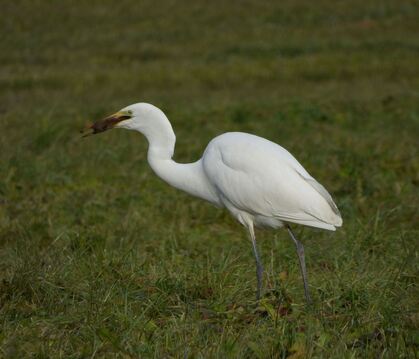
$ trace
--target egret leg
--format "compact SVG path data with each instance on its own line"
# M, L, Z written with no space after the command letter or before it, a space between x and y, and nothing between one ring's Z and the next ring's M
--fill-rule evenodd
M297 240L292 231L290 227L287 224L287 229L290 235L296 246L298 256L299 260L302 277L303 279L305 296L308 303L309 304L313 303L309 292L307 276L305 260L304 249L303 244L299 241Z
M257 248L256 238L255 235L253 225L248 226L253 248L253 250L256 262L256 268L257 284L257 288L256 299L259 300L260 298L262 286L263 268L262 264L260 260Z

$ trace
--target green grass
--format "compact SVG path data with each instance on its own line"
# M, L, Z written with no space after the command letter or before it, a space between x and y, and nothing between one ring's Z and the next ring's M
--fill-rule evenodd
M0 358L176 357L181 358L415 358L419 356L417 269L417 238L419 99L419 7L416 1L315 1L247 2L95 1L24 1L2 3L0 54L0 312ZM77 131L86 123L138 101L150 102L163 109L171 120L178 137L175 160L196 161L211 138L225 131L239 130L259 134L285 146L332 193L342 213L345 225L335 233L296 227L296 233L305 243L310 286L316 305L306 308L295 249L284 230L257 232L265 270L265 296L259 304L254 301L256 282L251 246L243 229L226 213L167 186L152 173L146 162L146 141L137 133L114 131L81 141Z

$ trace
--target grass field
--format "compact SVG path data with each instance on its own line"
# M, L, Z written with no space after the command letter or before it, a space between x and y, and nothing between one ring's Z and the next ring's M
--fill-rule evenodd
M415 1L280 1L207 2L141 1L23 1L2 3L0 54L0 346L0 358L101 358L419 358L418 271L418 239L419 35L419 4ZM314 307L306 308L295 249L285 230L257 232L265 271L265 295L259 304L255 302L256 277L251 247L243 228L226 213L169 187L153 174L146 161L147 142L139 134L120 130L81 140L78 131L86 123L139 101L153 103L166 112L178 137L175 159L181 162L196 161L211 138L225 131L237 130L254 133L284 145L333 195L345 219L343 228L334 233L295 226L296 234L304 241Z

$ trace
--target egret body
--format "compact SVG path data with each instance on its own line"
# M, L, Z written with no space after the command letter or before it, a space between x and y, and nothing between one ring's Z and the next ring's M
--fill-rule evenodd
M129 106L111 116L96 122L91 126L92 134L100 133L112 128L122 128L139 131L148 139L148 162L155 173L170 185L209 202L217 206L226 208L249 232L256 261L257 285L257 298L260 298L263 269L257 248L254 227L280 228L285 226L296 246L307 300L311 301L308 286L303 245L295 237L288 223L294 223L333 231L343 223L338 209L327 190L308 173L302 166L287 150L275 143L255 135L238 132L225 133L214 138L207 146L201 159L193 163L179 164L172 159L174 152L176 138L170 122L162 111L153 105L145 103L138 103Z

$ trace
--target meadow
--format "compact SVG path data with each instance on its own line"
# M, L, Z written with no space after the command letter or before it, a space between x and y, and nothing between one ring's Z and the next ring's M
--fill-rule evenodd
M261 1L116 1L26 0L2 3L0 69L0 358L419 358L418 249L419 27L419 7L416 1ZM153 174L146 161L147 142L140 134L117 130L81 140L79 130L86 124L136 102L151 102L168 114L178 138L174 159L182 163L197 160L212 137L227 131L244 131L263 136L286 147L332 194L343 216L343 227L334 233L294 225L295 232L304 244L314 306L306 306L295 249L285 230L256 232L265 270L263 299L257 304L254 258L245 231L228 213L167 186Z

